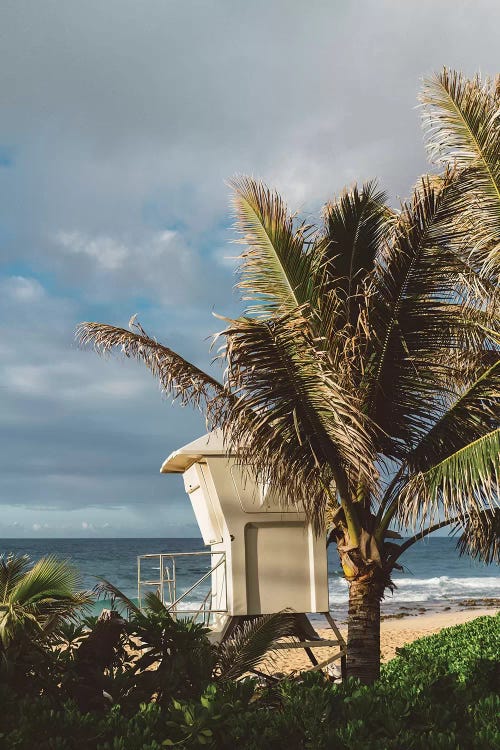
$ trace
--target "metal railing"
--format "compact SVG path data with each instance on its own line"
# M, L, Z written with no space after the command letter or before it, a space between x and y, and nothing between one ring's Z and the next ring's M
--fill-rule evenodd
M158 553L142 555L137 557L138 573L138 598L139 608L143 606L143 594L144 588L154 589L156 594L175 617L181 614L193 616L194 621L202 617L203 624L208 626L214 615L227 613L226 552L198 551L200 552ZM177 591L177 571L179 558L187 558L198 557L211 555L212 561L212 567L179 595ZM217 584L214 592L211 586L199 605L192 608L186 607L186 598L220 569L221 573L217 578ZM143 579L142 575L146 561L152 563L157 561L159 565L154 567L160 571L157 579Z

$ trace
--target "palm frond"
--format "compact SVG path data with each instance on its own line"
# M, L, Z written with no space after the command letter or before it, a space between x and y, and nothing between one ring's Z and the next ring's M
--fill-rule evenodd
M284 502L300 503L321 527L326 499L325 489L332 481L337 471L350 472L369 487L374 483L373 451L369 431L355 395L340 385L320 342L313 339L306 320L299 311L267 321L249 318L236 319L223 334L227 340L221 356L226 357L228 388L241 398L240 407L232 407L230 423L224 427L230 443L247 447L243 455L257 475L281 492Z
M412 477L400 495L398 514L404 526L413 526L426 522L434 523L442 515L445 520L459 516L477 515L486 510L498 507L500 502L499 486L500 468L500 428L497 428L449 455L426 471Z
M386 194L378 189L374 181L362 185L360 190L357 185L345 191L335 200L326 204L323 211L324 227L324 242L321 259L323 275L323 286L327 289L333 289L337 297L342 300L345 320L355 328L359 309L358 295L363 294L367 278L374 268L375 260L394 217L390 209L385 204Z
M499 156L495 151L498 134L497 111L498 107L492 82L488 77L484 80L478 75L468 80L463 74L444 67L441 72L425 80L420 99L424 106L423 120L427 135L429 155L436 163L446 165L453 161L461 168L466 168L481 160L486 170L491 169L493 181L495 169L492 165Z
M11 591L26 573L29 568L30 560L29 555L15 555L11 553L9 554L0 556L0 602L7 602Z
M372 291L367 303L367 312L369 331L364 374L361 385L365 395L367 413L381 429L380 448L390 457L401 459L417 444L441 412L443 399L449 399L448 387L462 370L461 356L483 355L485 336L482 327L486 313L480 310L469 292L465 300L459 296L464 280L463 268L442 244L451 209L447 199L455 177L449 172L442 181L424 177L414 193L412 202L404 206L393 237L379 261L373 278Z
M500 355L496 352L491 352L497 360L482 372L468 388L464 390L437 422L433 425L408 457L408 464L411 472L424 472L448 456L493 430L499 424L498 405L500 401Z
M214 378L186 360L169 348L159 343L153 338L147 335L140 325L132 318L130 323L132 331L100 323L86 322L80 324L77 329L77 339L82 346L91 344L98 353L104 354L113 349L119 349L125 356L141 360L159 381L163 392L168 396L180 400L181 405L190 404L205 410L208 421L212 420L214 428L222 420L230 397L223 385Z
M53 556L47 556L36 562L32 567L16 584L11 590L10 601L24 605L36 604L46 599L58 599L71 601L75 595L80 584L79 572L65 560L61 560Z
M229 181L235 195L233 200L236 216L236 228L242 236L238 242L246 247L240 257L239 278L238 287L244 299L252 303L247 310L247 314L267 317L275 313L284 314L307 303L314 305L315 283L317 260L314 244L310 242L313 228L304 224L296 226L280 196L261 183L249 177L239 177Z
M292 634L294 630L294 620L292 615L284 612L273 614L265 615L253 621L246 622L237 629L233 636L220 645L217 651L216 673L218 679L223 681L236 680L255 668L277 640Z
M142 613L139 607L117 587L106 579L101 578L93 590L98 597L109 597L113 600L117 600L123 604L128 611L138 617L142 617Z
M455 244L469 244L469 252L482 265L484 274L497 277L500 270L500 112L494 84L488 79L482 80L479 76L469 79L457 72L444 68L441 73L425 81L421 99L424 105L424 126L427 132L428 147L431 158L439 164L455 164L462 171L458 181L454 202L457 210L453 223L456 231Z
M488 564L495 563L500 564L500 508L486 509L478 514L473 514L468 517L463 527L457 525L455 531L460 529L462 533L459 538L457 545L461 555L467 554Z
M13 567L16 571L15 583L10 583L7 593L0 607L0 643L4 648L20 634L32 638L46 640L57 628L63 619L75 618L78 611L82 611L93 599L89 593L78 590L79 576L75 568L65 560L59 560L53 556L42 558L30 568L27 567L28 562L24 556L13 561Z
M154 592L150 591L151 592L147 592L144 598L145 604L146 609L156 614L168 615L170 614L169 609L162 601L158 595Z

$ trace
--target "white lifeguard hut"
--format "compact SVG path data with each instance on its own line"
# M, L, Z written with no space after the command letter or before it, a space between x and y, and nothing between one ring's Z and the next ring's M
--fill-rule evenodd
M224 639L242 622L260 615L275 613L285 609L294 610L298 643L286 643L283 647L304 647L314 665L320 667L340 658L344 667L345 643L329 611L328 572L326 542L324 537L316 535L301 509L285 506L271 490L255 481L236 455L227 454L221 432L214 431L173 452L162 465L161 473L181 473L204 542L211 550L205 553L166 553L143 556L138 560L139 568L138 581L140 602L144 586L156 585L161 598L175 613L188 611L181 603L200 583L210 580L211 586L202 605L196 612L211 627L213 639ZM182 558L197 554L208 554L212 557L210 570L179 596L176 584L176 571ZM335 640L321 639L312 626L306 614L323 614L336 635ZM146 558L159 557L160 580L143 580L141 576ZM319 665L310 648L335 645L340 646L340 652Z

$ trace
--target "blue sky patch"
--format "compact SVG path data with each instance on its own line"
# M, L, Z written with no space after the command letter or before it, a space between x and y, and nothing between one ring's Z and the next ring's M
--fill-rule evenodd
M10 168L14 166L15 161L14 156L14 152L12 147L0 145L0 168Z

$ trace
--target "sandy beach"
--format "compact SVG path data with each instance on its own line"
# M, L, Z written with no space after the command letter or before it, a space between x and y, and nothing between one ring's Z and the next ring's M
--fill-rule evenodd
M420 614L416 616L408 616L401 619L386 619L381 622L381 649L382 661L388 661L396 655L396 649L419 638L438 632L442 629L467 622L483 615L495 615L499 608L472 608L466 610ZM303 649L290 649L279 653L273 661L273 671L288 673L310 668L311 664ZM334 653L339 649L323 647L314 651L318 661L322 661L328 657L329 653ZM318 628L318 632L323 638L333 639L332 630ZM341 626L342 635L347 638L347 630Z

